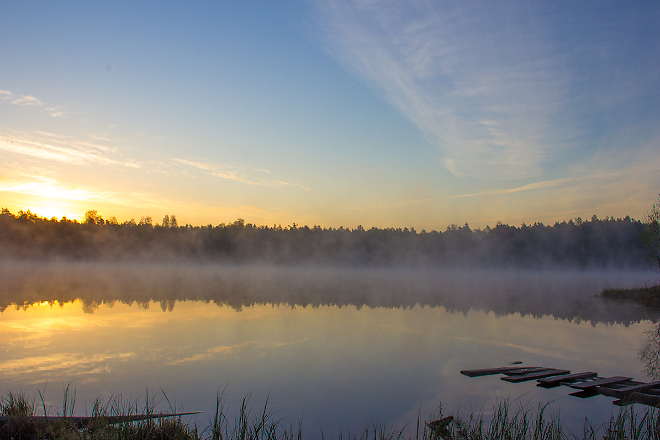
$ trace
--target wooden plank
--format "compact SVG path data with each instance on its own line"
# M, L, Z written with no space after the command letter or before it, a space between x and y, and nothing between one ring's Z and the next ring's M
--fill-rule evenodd
M588 398L596 396L601 394L596 390L595 386L594 388L592 388L571 393L569 395L574 397L583 398Z
M623 406L631 404L636 403L657 407L660 405L660 396L641 393L633 392L620 399L613 402L616 406Z
M551 377L538 379L537 385L545 388L549 388L561 385L562 382L569 382L578 380L583 379L588 379L592 378L597 377L597 373L593 372L583 372L581 373L569 374Z
M508 375L506 376L518 375L527 374L537 372L552 370L554 370L553 368L541 367L529 367L525 368L520 368L513 370L503 372L503 374Z
M459 372L465 376L472 377L476 377L480 376L500 374L506 372L514 370L521 370L527 368L529 369L534 368L540 368L538 367L529 367L511 366L507 366L509 367L504 367L481 369L463 370Z
M624 387L620 388L612 388L617 393L627 393L635 391L640 391L660 386L660 381L656 381L654 382L637 384Z
M612 384L623 383L633 379L630 377L615 376L607 378L602 378L567 385L576 389L585 390L599 386Z
M516 383L526 381L533 380L546 377L558 375L565 375L571 372L567 370L562 370L552 369L544 371L521 375L511 376L507 377L503 377L502 380L507 381L512 383Z
M606 396L611 397L618 399L624 397L626 393L621 393L617 392L615 387L620 384L614 384L612 385L605 385L592 388L589 390L593 390L596 393ZM625 383L625 385L641 384L641 382L630 381Z

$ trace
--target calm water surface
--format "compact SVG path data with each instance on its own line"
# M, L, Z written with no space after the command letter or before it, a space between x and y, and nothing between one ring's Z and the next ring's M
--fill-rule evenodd
M222 389L231 416L245 394L252 393L251 402L259 412L268 394L271 410L295 423L303 419L303 432L314 438L322 428L326 436L356 430L375 422L414 427L419 411L425 419L442 402L447 411L484 411L487 415L496 399L508 398L535 406L549 402L577 430L585 416L598 423L614 412L611 398L599 397L582 400L568 396L569 388L539 389L533 383L509 384L494 376L470 379L459 374L462 369L507 365L510 361L611 375L626 375L646 380L638 354L658 315L635 306L604 302L595 296L606 286L629 287L657 281L658 275L651 272L596 271L574 272L551 271L521 272L450 270L319 269L314 268L56 264L5 264L1 265L0 309L0 383L3 391L23 390L34 396L41 389L53 413L61 411L62 387L70 382L76 391L76 412L83 415L95 397L118 395L135 400L163 390L177 408L205 411L198 419L202 425L214 414L216 391Z

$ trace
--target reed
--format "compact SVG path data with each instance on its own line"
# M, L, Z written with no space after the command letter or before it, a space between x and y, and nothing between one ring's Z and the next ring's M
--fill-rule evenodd
M38 404L23 392L10 392L0 398L0 440L116 440L302 440L308 438L326 440L323 431L303 435L302 422L279 416L269 407L269 398L258 411L250 403L250 395L244 397L234 417L229 416L222 392L217 393L215 413L205 428L200 430L197 422L186 421L180 417L171 418L161 417L154 410L158 404L154 397L147 397L143 405L114 396L106 400L97 399L93 402L90 417L85 417L85 424L79 424L81 417L74 417L75 395L65 388L62 411L59 416L37 416ZM377 423L354 432L339 433L338 440L601 440L660 440L660 411L654 408L630 406L622 409L602 425L594 426L586 419L581 433L572 433L564 426L559 413L549 412L547 403L535 408L528 404L515 406L507 399L496 403L491 417L485 417L483 411L464 415L457 413L445 415L441 404L436 413L425 422L419 416L415 432ZM144 420L125 420L116 422L116 416L151 415L157 417ZM163 393L172 413L176 410ZM41 405L46 409L42 398Z

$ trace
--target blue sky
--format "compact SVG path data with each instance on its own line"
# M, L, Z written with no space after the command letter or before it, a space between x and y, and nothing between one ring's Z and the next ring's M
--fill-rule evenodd
M660 191L660 5L655 2L431 2L301 0L278 2L112 2L3 2L0 18L0 204L13 211L29 209L44 216L82 217L87 208L123 220L176 213L180 223L216 224L240 217L256 224L401 227L441 229L452 223L483 227L498 221L515 224L610 216L643 218Z

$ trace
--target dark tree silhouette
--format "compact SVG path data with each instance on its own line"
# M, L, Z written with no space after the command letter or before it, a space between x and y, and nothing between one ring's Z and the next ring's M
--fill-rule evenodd
M15 215L4 208L0 214L0 259L54 259L97 261L162 261L265 262L281 264L307 264L357 266L402 266L526 268L650 267L646 249L640 238L645 230L647 247L649 240L658 248L658 204L646 224L628 217L599 219L594 215L589 222L578 219L547 225L537 223L518 227L500 223L493 228L471 229L467 222L464 226L450 225L443 231L418 232L413 228L329 228L301 226L296 224L284 228L280 226L257 226L240 219L228 224L200 226L179 226L174 215L165 216L162 223L154 226L151 217L143 216L138 224L132 219L121 224L113 217L106 221L94 210L87 211L84 222L41 218L29 211Z
M647 215L644 232L642 238L651 259L655 261L660 269L660 195L657 203L652 206L651 210Z

